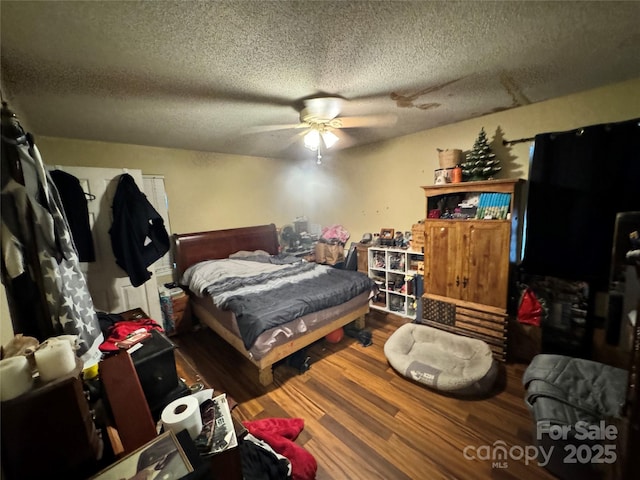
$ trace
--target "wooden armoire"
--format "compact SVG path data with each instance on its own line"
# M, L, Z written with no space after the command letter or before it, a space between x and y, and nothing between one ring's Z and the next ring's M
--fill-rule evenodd
M507 179L424 186L426 208L424 257L425 263L422 323L458 334L480 339L488 343L497 359L506 361L510 278L520 248L519 231L519 191L525 181L518 179ZM492 207L485 210L473 205L479 199ZM492 193L502 200L502 207L492 204Z

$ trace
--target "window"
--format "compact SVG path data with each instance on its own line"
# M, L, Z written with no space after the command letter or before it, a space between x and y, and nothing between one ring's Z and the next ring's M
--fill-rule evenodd
M168 201L165 190L164 177L155 175L143 175L143 190L149 201L160 215L163 219L167 231L170 237L171 231L168 210ZM154 264L156 276L172 275L173 267L172 250L170 249L165 255Z

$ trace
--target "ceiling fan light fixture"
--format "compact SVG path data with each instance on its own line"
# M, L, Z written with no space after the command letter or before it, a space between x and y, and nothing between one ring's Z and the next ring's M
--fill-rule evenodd
M337 135L330 131L324 131L322 132L321 133L322 139L326 147L327 148L331 148L339 139Z
M313 127L304 137L304 143L305 147L313 151L317 151L320 143L320 134L318 130Z
M304 135L304 143L305 147L313 151L317 151L320 147L320 142L322 141L327 149L333 147L339 139L339 137L321 125L312 125L309 131Z

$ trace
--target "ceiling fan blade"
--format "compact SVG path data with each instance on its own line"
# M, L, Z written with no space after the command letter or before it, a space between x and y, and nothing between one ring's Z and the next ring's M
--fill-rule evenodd
M303 130L301 131L296 133L292 135L289 139L284 142L280 150L284 150L288 148L295 143L296 143L306 134L308 130Z
M295 123L291 124L284 124L270 125L254 126L246 128L245 131L247 133L256 133L273 131L280 130L291 129L306 128L309 126L304 123Z
M393 114L382 114L378 115L357 116L351 117L339 117L337 119L340 123L342 128L351 128L374 127L380 127L393 126L397 121L397 116Z

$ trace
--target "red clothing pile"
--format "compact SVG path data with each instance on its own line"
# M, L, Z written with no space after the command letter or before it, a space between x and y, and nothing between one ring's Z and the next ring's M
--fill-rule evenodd
M263 420L246 421L242 423L252 435L270 445L275 452L285 457L290 461L292 469L292 480L314 480L317 470L317 463L314 457L302 447L293 442L304 428L304 420L300 418L268 418Z
M119 351L119 349L116 343L126 339L128 335L140 329L144 329L148 332L154 329L164 333L162 326L152 319L144 318L145 319L133 320L125 320L116 322L112 327L110 327L105 340L99 347L100 351L107 353Z

